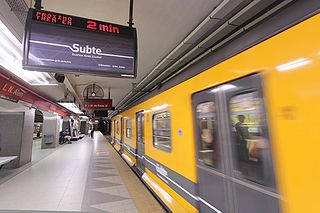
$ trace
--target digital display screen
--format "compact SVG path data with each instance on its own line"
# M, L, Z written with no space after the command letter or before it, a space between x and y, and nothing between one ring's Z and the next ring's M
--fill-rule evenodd
M23 67L26 69L41 71L53 71L63 73L81 73L106 76L127 77L136 77L136 60L137 52L136 31L134 28L93 20L40 10L30 9L27 21L24 43L24 54Z
M106 110L95 110L94 112L94 116L97 117L108 117L108 111Z

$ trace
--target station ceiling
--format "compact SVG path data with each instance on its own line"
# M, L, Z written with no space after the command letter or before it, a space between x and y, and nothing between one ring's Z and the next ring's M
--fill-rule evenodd
M108 88L111 88L111 97L115 106L132 88L132 83L137 83L152 70L160 60L164 57L180 42L222 1L220 0L148 0L134 0L134 25L137 29L138 39L138 54L137 75L137 79L125 79L93 76L87 75L68 75L70 82L81 99L84 88L89 84L97 84L103 88L107 98ZM53 11L77 16L109 22L123 25L127 25L128 20L129 0L92 0L88 1L70 0L63 1L49 0L43 0L43 5L45 10ZM30 5L30 0L25 1Z
M64 97L66 87L72 93L81 104L83 101L83 91L86 86L94 83L102 87L107 99L109 87L110 88L114 106L122 104L123 99L129 97L134 85L142 85L141 90L150 88L144 86L156 79L163 74L170 74L181 68L173 66L182 62L187 63L186 59L190 60L204 51L219 43L228 36L235 32L242 32L246 30L244 26L268 13L272 9L288 4L295 0L160 0L134 0L134 27L136 27L138 36L138 52L137 75L137 79L125 79L97 76L68 74L64 85L53 87L38 86L33 89L54 101L58 101ZM52 0L42 0L42 5L45 10L114 23L122 25L127 25L129 13L129 0L66 0L62 1ZM34 0L6 0L15 14L19 16L19 11L22 8L15 8L22 3L26 5L26 9L34 4ZM20 17L21 25L15 25L15 30L19 35L21 41L24 24ZM167 68L172 66L177 69L164 72L160 67ZM189 54L189 55L184 61L180 58ZM26 14L22 12L22 17ZM170 60L175 64L170 64ZM147 77L148 81L144 81ZM143 79L144 83L140 83Z

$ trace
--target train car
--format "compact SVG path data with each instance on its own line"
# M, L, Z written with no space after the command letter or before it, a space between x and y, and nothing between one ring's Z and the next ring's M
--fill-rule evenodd
M320 149L320 80L320 15L317 14L236 55L167 90L148 99L113 117L113 134L114 144L127 162L137 170L141 178L165 205L171 212L236 212L240 213L319 212L318 206L320 186L320 176L318 150Z

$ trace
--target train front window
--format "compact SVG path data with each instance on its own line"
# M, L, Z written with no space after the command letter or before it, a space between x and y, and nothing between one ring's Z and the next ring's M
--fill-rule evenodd
M153 146L161 150L169 152L171 151L171 118L170 114L167 110L166 112L162 112L154 114L153 117Z
M216 130L215 126L216 120L215 103L213 102L206 102L204 103L198 104L196 109L197 115L197 120L199 127L199 134L200 139L199 150L199 160L205 164L212 167L216 168L218 167L217 162L217 155L216 134Z
M235 174L241 174L244 178L263 185L270 186L272 176L272 165L270 145L267 136L267 128L265 118L265 112L263 106L263 100L259 93L256 91L237 95L231 98L229 103L230 109L230 114L232 124L233 144L232 142L235 165Z

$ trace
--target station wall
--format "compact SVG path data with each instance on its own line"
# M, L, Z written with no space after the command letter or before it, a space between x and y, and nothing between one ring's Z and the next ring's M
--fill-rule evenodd
M35 114L33 109L29 110L25 110L24 112L0 112L0 146L1 148L0 153L0 157L5 156L17 156L19 158L8 164L4 166L7 168L17 168L26 164L31 161L32 149L32 140L34 124L34 114Z

